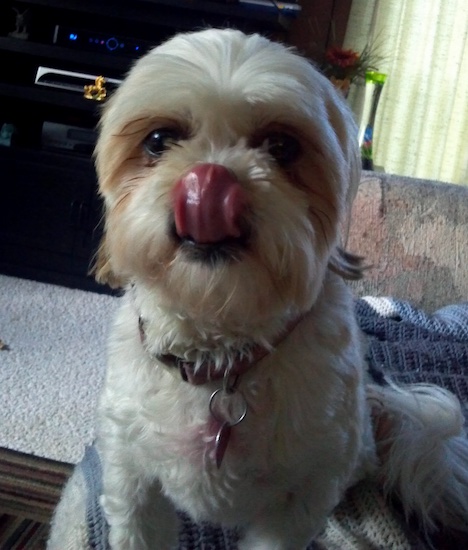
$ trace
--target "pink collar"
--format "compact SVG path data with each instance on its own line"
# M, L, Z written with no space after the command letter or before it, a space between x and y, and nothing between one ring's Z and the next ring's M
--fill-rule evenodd
M199 366L195 371L195 363L183 359L172 354L156 354L154 358L171 368L177 368L183 380L193 385L200 385L225 378L226 368L216 368L213 362L208 361ZM229 376L238 377L246 372L254 366L270 353L268 349L257 344L253 349L249 357L241 358L233 362L229 369ZM285 328L274 341L273 347L278 346L292 331L303 318L304 314L301 314L287 324ZM144 328L144 320L139 316L138 323L141 343L146 347L146 334Z

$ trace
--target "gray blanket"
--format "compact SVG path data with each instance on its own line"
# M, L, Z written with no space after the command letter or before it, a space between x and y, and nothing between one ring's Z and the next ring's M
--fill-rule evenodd
M429 315L413 307L408 303L386 298L374 298L370 297L356 301L356 313L360 326L369 339L367 361L372 372L380 372L401 384L423 382L438 384L456 394L462 403L465 416L468 422L468 303L449 306ZM396 523L386 517L385 505L371 489L361 487L359 496L348 496L348 504L334 515L341 516L338 529L336 519L330 521L322 543L318 542L318 547L330 547L344 548L343 542L336 542L339 529L346 531L345 540L349 543L352 536L359 541L353 548L367 548L364 541L370 537L368 531L359 533L359 525L350 526L353 522L359 524L359 517L374 515L374 539L384 536L380 524L385 523L388 537L389 528L393 528L392 537L398 536ZM94 448L90 446L80 466L87 482L87 521L89 548L100 550L108 550L108 528L98 502L98 497L101 491L101 472L99 458ZM238 537L236 532L208 524L194 524L189 517L181 513L179 548L185 550L235 550ZM382 547L386 548L399 547L387 540ZM370 508L358 514L355 510L358 506ZM376 502L381 503L381 510L376 512ZM409 541L407 548L414 547Z

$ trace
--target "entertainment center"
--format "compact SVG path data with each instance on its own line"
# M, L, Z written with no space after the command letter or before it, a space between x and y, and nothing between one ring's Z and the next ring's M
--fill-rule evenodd
M88 96L98 100L101 92L94 79L102 75L106 80L104 95L112 90L125 75L134 60L147 50L177 32L211 26L228 26L262 33L281 40L288 40L289 23L301 17L300 5L293 0L276 5L265 0L216 1L212 0L3 0L0 7L0 168L0 273L90 290L105 291L88 274L101 232L101 204L96 192L96 179L92 157L95 138L95 128L102 102L85 98L84 86L88 87ZM309 2L327 6L336 5L330 0Z

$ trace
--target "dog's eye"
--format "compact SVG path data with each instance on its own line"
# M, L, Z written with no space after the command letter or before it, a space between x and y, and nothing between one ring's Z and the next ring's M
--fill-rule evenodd
M297 139L285 133L272 133L265 139L264 144L271 156L282 166L286 165L296 160L300 153L301 148Z
M165 150L166 151L172 145L176 143L181 138L181 134L176 129L166 128L162 128L153 131L147 135L143 142L143 146L146 153L153 158L159 158Z

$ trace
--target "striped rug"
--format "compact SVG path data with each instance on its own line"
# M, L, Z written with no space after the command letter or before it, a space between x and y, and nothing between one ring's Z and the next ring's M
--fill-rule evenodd
M14 451L0 447L0 550L43 550L47 539L49 523L53 512L59 500L63 486L73 470L73 465L59 462Z

